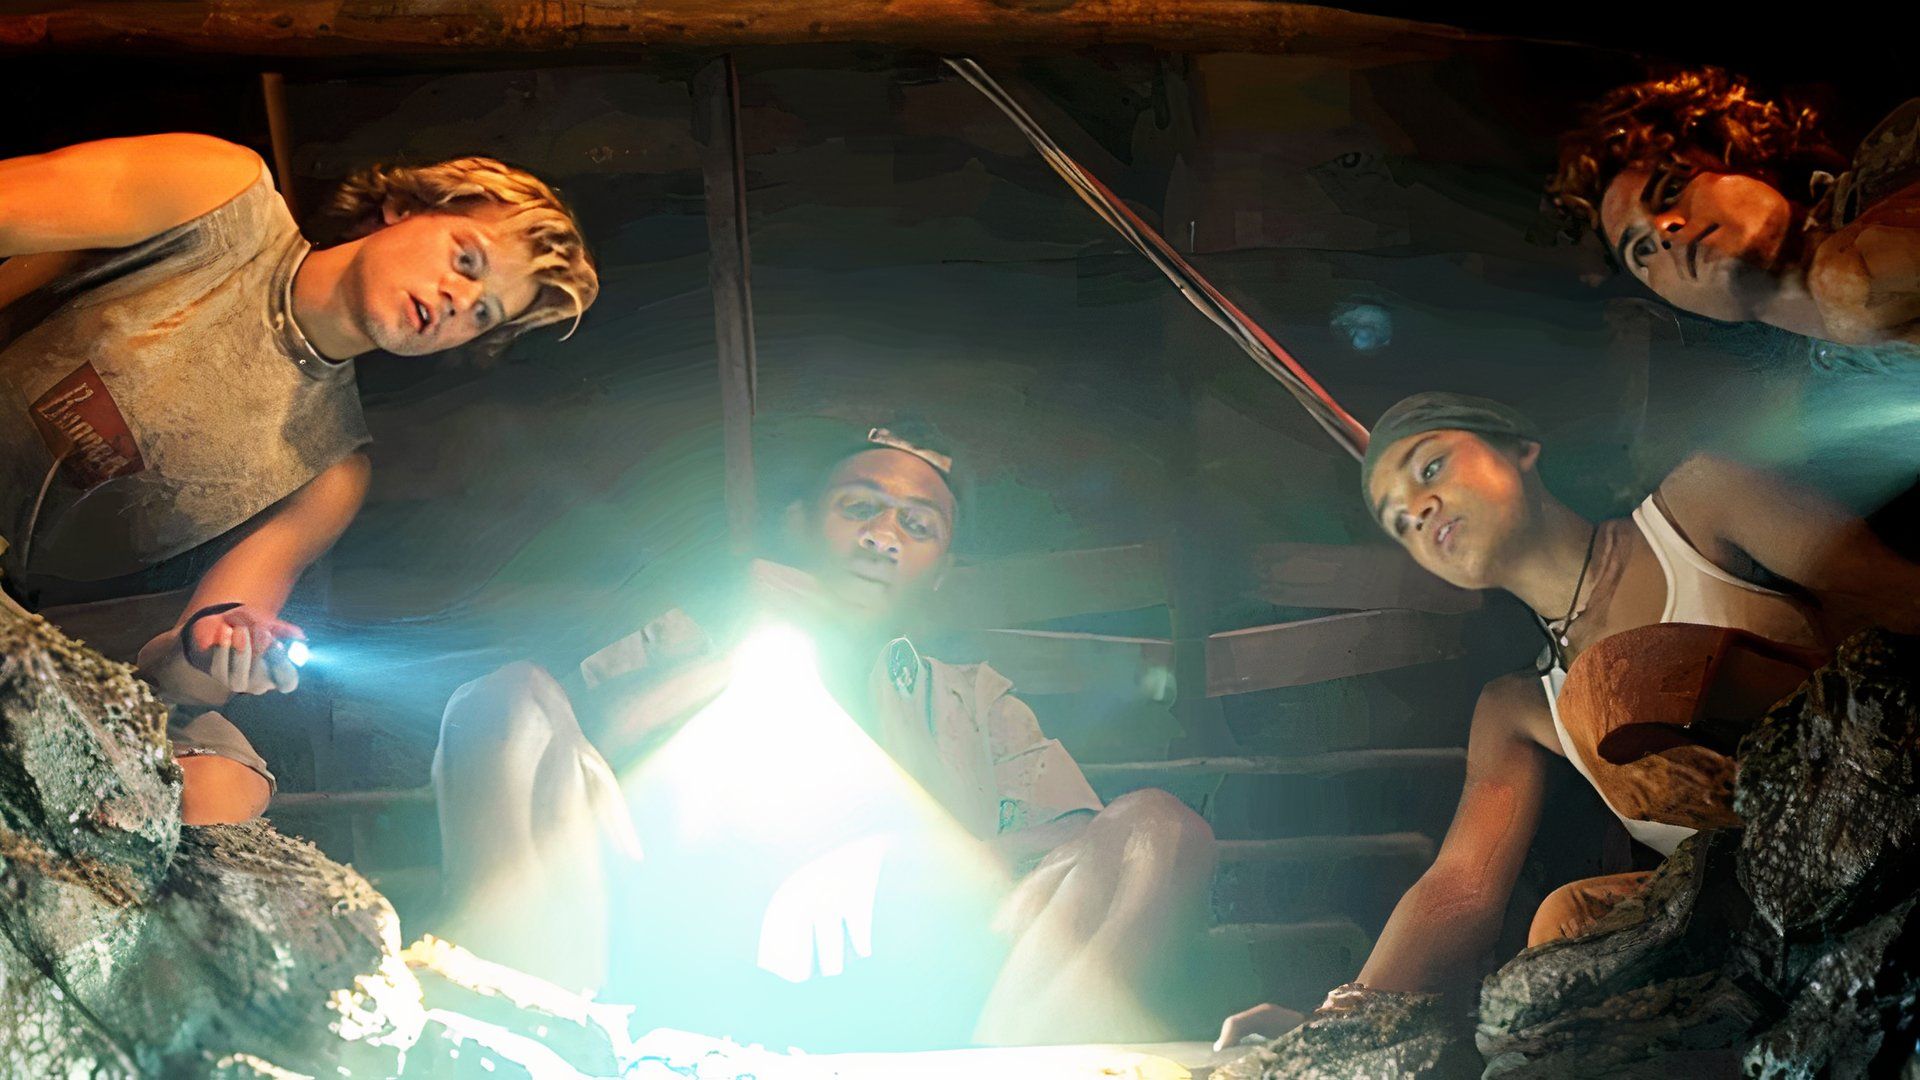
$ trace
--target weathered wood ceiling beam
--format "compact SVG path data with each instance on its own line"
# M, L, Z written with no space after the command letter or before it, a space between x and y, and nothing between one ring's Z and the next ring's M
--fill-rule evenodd
M863 43L935 49L1058 48L1137 44L1177 51L1315 52L1419 46L1486 38L1447 26L1271 0L837 0L830 4L793 3L789 0L312 0L214 0L192 4L159 0L18 0L0 4L0 55L30 51L215 54L299 58L581 50L614 52L650 49L716 50L768 45Z

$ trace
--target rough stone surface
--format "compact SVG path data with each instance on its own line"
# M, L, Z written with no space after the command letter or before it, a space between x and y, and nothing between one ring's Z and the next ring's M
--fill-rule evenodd
M1751 909L1734 878L1735 837L1725 833L1705 833L1688 840L1659 868L1640 897L1624 902L1583 936L1530 949L1485 980L1476 1043L1488 1060L1487 1077L1677 1075L1680 1060L1692 1071L1717 1053L1722 1073L1730 1072L1738 1054L1732 1049L1760 1016L1763 1009L1729 977L1738 964L1737 942L1751 920Z
M1920 830L1920 724L1913 686L1920 669L1920 642L1874 631L1854 638L1742 743L1735 804L1747 827L1691 837L1660 869L1643 895L1622 905L1583 936L1525 951L1483 986L1477 1043L1488 1059L1487 1077L1742 1076L1772 1080L1898 1074L1912 1057L1920 986L1920 891L1911 850Z
M312 1074L336 1059L343 1042L329 1030L328 998L378 966L393 937L391 909L359 876L263 823L199 829L179 825L179 773L166 748L164 711L124 666L107 661L38 620L0 608L0 1076L207 1076L219 1061L240 1051Z
M1349 1080L1354 1077L1417 1077L1447 1080L1480 1076L1481 1063L1471 1044L1471 1019L1447 1006L1443 998L1432 994L1373 993L1352 1009L1320 1016L1214 1072L1215 1080Z
M1822 945L1817 956L1799 976L1787 1014L1753 1039L1744 1059L1744 1076L1768 1080L1813 1080L1818 1077L1896 1076L1914 1047L1913 1030L1920 1001L1920 930L1911 923L1917 900L1911 898L1872 921Z
M1792 697L1782 703L1742 745L1734 808L1746 823L1739 875L1759 914L1778 931L1788 934L1850 924L1858 912L1884 909L1887 898L1903 896L1920 884L1920 861L1911 858L1920 834L1920 714L1916 709L1915 676L1920 670L1920 640L1875 632L1853 638Z

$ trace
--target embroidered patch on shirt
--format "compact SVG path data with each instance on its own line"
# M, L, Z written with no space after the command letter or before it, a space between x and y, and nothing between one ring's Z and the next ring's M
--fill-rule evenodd
M53 386L32 405L29 412L44 441L55 455L63 458L62 467L71 481L83 489L90 489L112 479L143 471L146 466L131 430L92 363L85 363Z

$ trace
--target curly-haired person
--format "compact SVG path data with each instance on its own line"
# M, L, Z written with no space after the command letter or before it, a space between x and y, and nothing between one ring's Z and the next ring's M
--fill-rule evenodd
M302 236L260 157L248 149L203 135L167 134L85 143L0 163L0 408L15 418L0 425L0 565L11 579L91 581L139 571L191 550L213 557L179 619L140 650L138 663L174 710L169 733L185 776L182 815L189 824L245 820L265 808L273 777L242 734L217 711L233 693L290 692L298 682L284 646L301 632L278 617L298 578L343 532L362 504L371 474L352 358L376 349L405 357L498 345L535 326L578 319L598 294L598 279L573 215L538 178L486 157L420 167L375 167L347 181L329 209L344 222L345 242L316 249Z
M1759 321L1810 337L1849 345L1920 344L1920 99L1910 101L1885 119L1848 160L1822 133L1816 111L1800 103L1759 97L1746 80L1716 68L1702 68L1617 88L1589 109L1576 129L1564 136L1550 195L1579 230L1593 230L1618 265L1677 308L1727 322Z

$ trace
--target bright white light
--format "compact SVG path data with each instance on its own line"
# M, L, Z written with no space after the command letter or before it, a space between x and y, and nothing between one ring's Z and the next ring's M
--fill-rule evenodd
M849 843L793 872L776 890L765 911L760 931L757 966L790 982L801 984L817 973L824 978L840 975L846 968L846 947L849 943L859 958L873 955L873 923L881 870L892 838L881 834Z
M287 659L296 667L304 666L311 657L311 652L307 644L302 641L295 640L289 643L286 648Z
M923 875L933 866L950 882L977 882L983 895L1005 887L985 848L966 833L841 706L821 680L812 641L796 629L775 623L754 631L732 654L728 686L658 750L621 779L650 852L730 853L730 871L703 886L742 897L757 895L758 946L754 960L759 967L793 984L840 975L874 953L874 930L883 877L906 852L914 856L896 872Z

